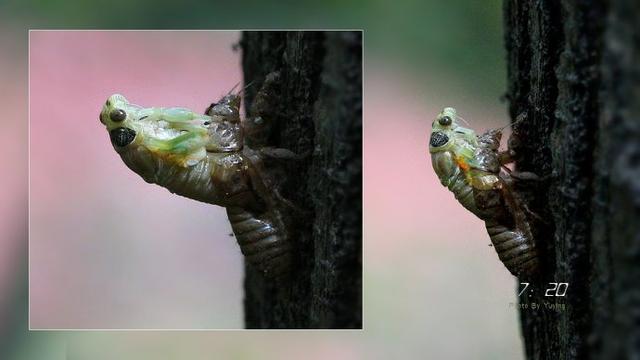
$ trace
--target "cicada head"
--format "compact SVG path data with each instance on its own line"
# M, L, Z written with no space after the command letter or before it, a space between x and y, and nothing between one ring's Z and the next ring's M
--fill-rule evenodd
M206 157L206 145L209 140L208 130L205 124L210 117L206 116L196 117L190 110L182 108L145 108L131 103L123 96L119 94L114 94L107 99L100 113L100 120L106 127L115 150L130 168L148 181L154 179L158 170L159 159L166 164L176 164L182 166L192 166Z
M456 113L456 109L451 107L445 107L438 115L432 124L432 129L429 147L431 153L446 151L450 151L455 145L456 139L461 138L467 141L475 142L475 134L473 130L460 126L457 121L459 118Z

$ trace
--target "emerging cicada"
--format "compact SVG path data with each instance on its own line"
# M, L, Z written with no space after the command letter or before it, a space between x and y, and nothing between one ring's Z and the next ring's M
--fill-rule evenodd
M451 190L459 202L467 209L484 221L491 240L500 259L510 272L516 277L533 276L538 270L538 256L523 202L512 187L516 173L503 166L513 160L513 151L499 152L500 141L502 134L501 130L491 130L477 137L473 130L460 126L457 122L456 109L448 107L441 112L433 123L429 147L433 167L442 184Z
M263 117L248 118L243 121L239 118L240 95L230 94L208 108L205 114L199 114L184 108L144 108L130 103L121 95L116 94L109 97L100 113L100 120L107 128L114 148L127 166L148 182L157 184L176 194L200 201L226 207L231 226L243 253L248 261L269 277L281 278L288 272L292 259L292 247L287 224L289 217L283 210L292 205L279 195L275 180L265 166L265 161L271 159L293 159L295 154L287 150L267 147L259 140L265 136L259 131L267 125ZM255 100L262 104L267 103L268 91L267 86L276 81L277 75L270 73ZM260 106L256 106L258 115L260 115Z

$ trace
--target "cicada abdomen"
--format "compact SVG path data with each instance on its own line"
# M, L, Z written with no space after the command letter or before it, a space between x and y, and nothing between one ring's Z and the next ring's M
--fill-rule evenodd
M538 270L538 255L537 250L534 244L531 240L530 235L520 230L513 230L501 224L490 221L487 221L485 224L492 243L500 259L505 266L514 276L521 277L533 276Z
M250 211L245 210L239 207L228 207L227 212L233 231L243 254L250 263L263 273L266 277L275 278L280 278L286 275L291 265L292 257L292 246L287 236L280 231L284 226L278 225L276 219L271 219L268 213L257 215Z

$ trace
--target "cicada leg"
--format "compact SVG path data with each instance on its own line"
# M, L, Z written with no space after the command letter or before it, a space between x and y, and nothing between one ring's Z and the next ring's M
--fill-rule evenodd
M512 180L519 181L537 181L535 182L543 181L546 179L542 177L541 177L536 174L532 172L524 171L511 170L511 169L505 166L503 166L503 168L509 175Z
M478 137L479 146L489 149L493 151L497 151L500 145L501 140L502 136L502 129L493 129L487 131Z
M505 165L515 162L517 153L516 150L519 146L520 142L518 139L518 137L512 134L508 142L508 147L506 151L499 152L498 155L499 162L501 166L509 175L511 180L522 181L541 181L545 180L545 179L532 172L524 171L513 170Z
M515 182L523 180L526 181L543 181L544 179L539 177L535 174L530 172L521 172L511 171L505 176L503 178L511 189L515 186ZM532 210L527 204L521 196L517 195L517 191L512 191L517 198L517 200L524 212L542 223L549 224L549 222Z
M266 76L251 105L247 110L249 114L244 123L244 131L246 138L247 145L257 148L264 147L268 144L270 135L273 127L273 121L277 115L274 111L274 101L280 100L279 91L279 84L280 76L279 72L272 72Z
M294 261L294 244L292 240L294 235L294 216L300 209L282 195L281 191L285 185L286 169L281 162L295 160L300 157L292 151L268 146L272 124L272 119L276 116L272 102L278 100L277 91L279 73L270 73L266 77L252 104L248 108L251 115L242 122L245 143L242 152L244 173L248 176L252 188L258 198L259 207L252 209L236 209L228 213L238 240L248 260L266 275L285 278Z
M249 169L255 175L266 174L255 180L264 184L265 191L280 204L295 210L300 210L283 196L280 191L281 181L275 180L285 178L283 162L296 161L306 157L297 154L288 149L272 147L267 145L272 126L272 120L278 115L274 113L274 106L273 102L279 99L278 92L280 76L279 72L272 72L267 74L250 108L251 117L245 119L244 126L245 139L248 148L246 152L254 170ZM268 167L269 172L266 176Z

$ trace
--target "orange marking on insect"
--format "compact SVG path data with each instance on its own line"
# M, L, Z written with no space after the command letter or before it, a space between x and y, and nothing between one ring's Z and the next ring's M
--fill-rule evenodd
M456 164L465 172L467 172L470 168L469 164L465 161L463 157L459 156L455 156L454 161L455 159Z

